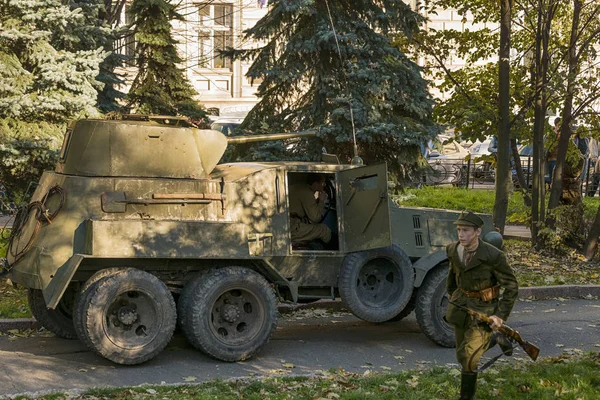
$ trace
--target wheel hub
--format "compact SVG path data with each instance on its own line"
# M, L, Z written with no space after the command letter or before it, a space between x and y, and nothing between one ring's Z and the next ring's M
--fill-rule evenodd
M122 323L126 325L131 325L137 321L138 319L138 315L136 311L132 308L128 306L124 306L119 309L117 316L119 321Z
M239 308L235 305L230 304L226 304L222 309L221 315L224 320L228 322L232 323L238 320L240 316L240 312Z
M374 275L378 272L374 270L374 274L371 274L367 276L365 280L368 286L375 286L377 283L379 279L378 280L378 276Z

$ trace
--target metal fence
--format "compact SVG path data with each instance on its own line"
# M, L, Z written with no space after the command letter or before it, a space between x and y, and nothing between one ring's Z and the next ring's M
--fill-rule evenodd
M490 162L478 162L474 163L470 160L466 161L461 159L450 160L450 159L430 162L426 172L412 181L415 186L431 185L429 186L446 185L468 188L485 188L489 186L493 187L495 183L495 168ZM595 196L598 192L600 181L600 173L594 173L595 162L590 159L586 159L582 173L580 177L580 188L583 196ZM533 162L532 157L521 157L521 167L525 180L526 187L530 190L532 186L533 170ZM511 166L511 176L514 186L519 187L516 170L513 163ZM546 172L545 179L547 189L550 189L551 179Z

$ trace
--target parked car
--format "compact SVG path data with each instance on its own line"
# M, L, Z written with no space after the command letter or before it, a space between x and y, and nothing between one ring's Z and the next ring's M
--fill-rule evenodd
M426 183L435 184L444 184L448 183L455 184L461 183L463 179L466 179L466 166L465 159L469 154L468 150L463 147L456 141L451 141L449 137L440 136L437 140L434 140L426 150L424 155L431 169L426 175Z
M473 160L477 162L477 158L488 156L493 156L497 151L497 139L493 136L487 136L485 140L482 142L478 140L469 148L469 152Z
M519 152L519 156L522 170L524 174L525 179L528 183L530 187L532 186L533 170L533 147L530 145L525 145L520 148ZM546 185L550 185L551 181L550 177L548 174L548 166L546 162L544 162L544 178ZM512 179L514 183L517 188L519 185L515 168L514 163L511 166L512 171L511 172Z
M241 125L243 119L218 119L211 124L211 129L218 131L222 133L227 136L231 136L236 129Z

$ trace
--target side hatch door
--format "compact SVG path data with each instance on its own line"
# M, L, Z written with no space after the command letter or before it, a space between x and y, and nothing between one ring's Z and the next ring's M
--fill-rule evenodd
M392 240L387 188L387 171L386 164L380 164L350 169L337 172L339 204L340 224L340 240L343 252L353 252L375 248L385 247L392 244Z

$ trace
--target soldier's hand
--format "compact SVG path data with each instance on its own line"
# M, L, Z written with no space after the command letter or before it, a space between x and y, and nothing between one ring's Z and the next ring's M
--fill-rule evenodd
M489 317L491 321L490 328L491 326L492 330L496 330L500 328L503 324L504 322L500 317L493 315Z
M318 201L320 202L324 202L326 201L328 196L327 195L324 191L319 191L318 197Z

